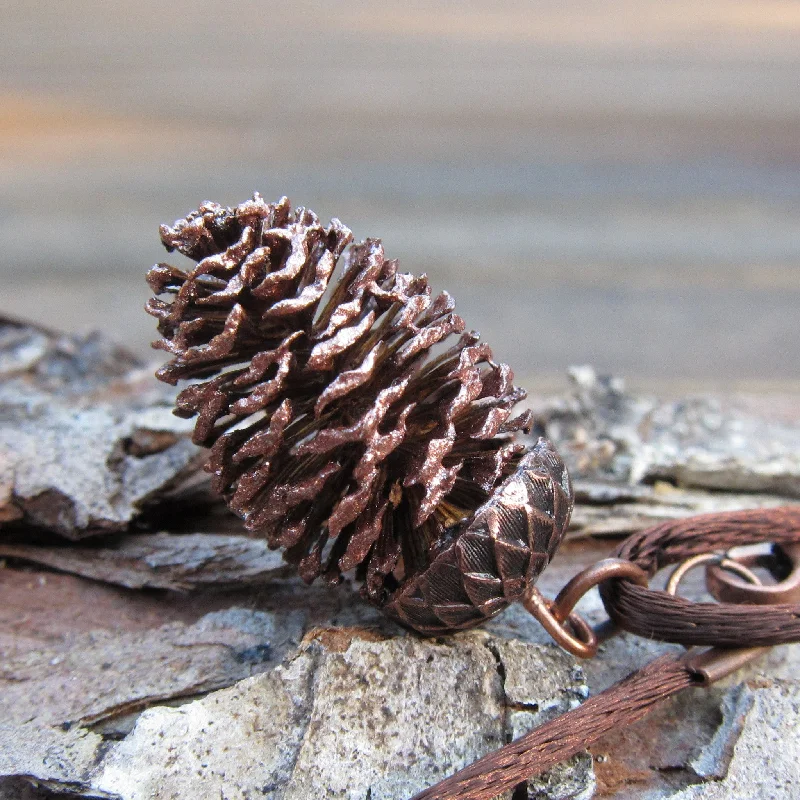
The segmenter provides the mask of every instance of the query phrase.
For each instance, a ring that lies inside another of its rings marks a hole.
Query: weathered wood
[[[292,572],[279,553],[269,550],[265,541],[241,536],[228,536],[213,534],[174,534],[163,532],[155,534],[132,534],[121,538],[112,547],[46,546],[0,543],[0,557],[12,558],[69,573],[133,589],[163,589],[182,592],[208,588],[225,589],[264,585],[272,579],[284,576]]]
[[[570,536],[621,537],[661,522],[696,514],[751,508],[767,508],[797,502],[797,498],[762,493],[714,492],[676,487],[671,482],[659,481],[653,485],[612,483],[577,479],[576,484],[576,505],[572,515]]]
[[[648,493],[638,486],[665,481],[680,487],[739,493],[766,493],[786,498],[800,498],[800,426],[796,412],[787,418],[756,412],[734,397],[698,396],[667,402],[626,392],[622,380],[598,375],[591,367],[571,368],[572,391],[568,396],[542,401],[537,410],[537,422],[560,449],[576,482],[583,478],[611,481],[622,485],[614,490],[624,492],[626,486],[636,486],[628,500]]]
[[[124,529],[150,504],[170,493],[199,471],[198,451],[186,435],[191,426],[172,415],[167,393],[154,390],[151,380],[139,371],[137,360],[99,335],[68,336],[7,320],[0,320],[0,524],[12,522],[49,530],[71,539]]]
[[[0,730],[0,797],[18,794],[26,777],[71,796],[121,797],[197,793],[199,785],[244,793],[254,787],[275,797],[308,796],[309,781],[340,797],[345,784],[357,793],[394,800],[437,779],[445,762],[449,769],[574,702],[585,692],[565,656],[544,647],[546,636],[524,609],[515,606],[486,625],[484,632],[439,643],[415,643],[360,599],[356,585],[304,585],[262,541],[237,534],[239,522],[220,508],[174,516],[169,480],[127,502],[125,514],[103,522],[117,532],[87,541],[53,540],[25,523],[35,520],[73,538],[100,530],[74,512],[65,526],[60,497],[90,504],[109,501],[121,484],[120,459],[102,455],[112,442],[126,441],[123,462],[168,454],[185,438],[167,426],[131,424],[127,436],[100,422],[120,413],[125,421],[167,412],[165,399],[133,366],[118,373],[102,339],[87,343],[17,326],[8,330],[12,365],[0,393],[15,422],[0,427],[9,442],[23,431],[36,446],[4,451],[14,489],[12,502],[26,517],[4,527],[0,551]],[[577,503],[570,537],[538,584],[551,597],[577,569],[607,554],[606,539],[663,519],[709,510],[785,503],[800,475],[793,452],[798,433],[796,411],[762,412],[726,400],[668,403],[637,397],[585,370],[576,372],[573,393],[539,403],[538,423],[559,440],[576,476]],[[644,786],[653,798],[722,774],[713,742],[737,733],[717,732],[722,691],[697,699],[688,717],[680,702],[603,744],[597,796],[634,797]],[[663,651],[664,646],[625,635],[611,640],[585,669],[592,690],[600,690]],[[590,764],[584,756],[531,788],[534,797],[553,797],[592,792]],[[74,417],[94,420],[90,440],[75,438],[63,464],[42,431],[68,431]],[[20,503],[19,476],[41,464],[54,491]],[[769,655],[769,673],[783,679],[796,674],[799,648],[789,646]],[[795,697],[795,687],[777,687],[762,699],[770,713]],[[594,624],[605,617],[597,596],[589,595],[579,609]],[[170,520],[166,531],[144,534],[131,523],[153,519]],[[302,633],[319,624],[339,626],[296,649]],[[358,759],[335,770],[343,742]],[[685,584],[690,596],[702,595],[701,579],[696,575]],[[759,437],[756,448],[736,442],[736,432]],[[649,742],[646,748],[630,748],[634,734]],[[81,491],[67,489],[80,472]]]
[[[45,727],[90,726],[102,721],[123,716],[161,702],[203,694],[266,670],[270,661],[270,640],[276,637],[273,622],[267,614],[234,608],[206,615],[193,625],[170,623],[147,631],[124,633],[96,631],[72,636],[68,635],[60,642],[19,653],[2,645],[3,669],[0,679],[0,717],[5,725],[35,724]]]
[[[337,632],[314,634],[282,667],[176,709],[160,707],[144,713],[134,731],[119,743],[101,747],[102,738],[82,728],[34,727],[30,722],[18,723],[16,742],[8,725],[0,727],[0,742],[7,747],[0,759],[0,775],[25,775],[83,796],[157,800],[202,794],[246,797],[258,794],[272,798],[345,797],[404,798],[503,743],[509,734],[517,735],[585,698],[588,690],[572,659],[555,647],[506,642],[477,631],[440,644],[407,637],[383,638]],[[551,792],[588,792],[594,783],[590,759],[584,754],[533,784]],[[42,757],[42,746],[59,755],[57,769]],[[399,684],[424,687],[422,692],[396,691]]]

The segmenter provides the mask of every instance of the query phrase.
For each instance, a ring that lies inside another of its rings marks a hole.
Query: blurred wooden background
[[[327,217],[338,216],[360,237],[379,236],[407,270],[428,272],[435,286],[452,291],[469,326],[477,328],[532,389],[557,382],[568,364],[588,362],[654,388],[770,387],[798,381],[800,360],[800,2],[749,2],[451,2],[219,3],[77,0],[62,5],[40,2],[5,4],[0,45],[0,262],[3,311],[71,330],[96,326],[145,355],[155,327],[143,311],[145,269],[163,257],[156,226],[184,215],[205,198],[235,204],[257,190],[270,200],[283,194]]]

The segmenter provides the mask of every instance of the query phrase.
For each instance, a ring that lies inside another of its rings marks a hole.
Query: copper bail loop
[[[533,586],[528,589],[522,599],[523,606],[537,619],[558,645],[578,658],[590,658],[597,654],[598,644],[597,634],[585,620],[573,610],[578,601],[596,585],[611,579],[627,579],[647,588],[649,581],[647,573],[631,561],[625,559],[609,558],[600,561],[574,576],[562,589],[553,601],[549,601]]]

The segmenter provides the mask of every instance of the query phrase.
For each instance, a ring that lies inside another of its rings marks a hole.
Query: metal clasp
[[[719,602],[742,604],[780,604],[800,601],[800,544],[775,545],[771,553],[742,555],[734,558],[731,554],[702,554],[686,560],[675,569],[667,583],[667,592],[675,594],[681,579],[689,570],[702,564],[706,564],[706,585],[710,594]],[[713,647],[705,650],[690,649],[684,659],[687,669],[692,672],[700,685],[707,686],[731,674],[769,650],[769,647],[740,648]],[[776,581],[774,584],[764,584],[752,570],[753,567],[767,569]]]
[[[710,594],[720,602],[751,604],[779,604],[800,602],[800,543],[789,545],[775,545],[771,553],[742,555],[735,558],[734,562],[740,568],[738,572],[746,581],[739,580],[733,575],[726,572],[723,564],[709,566],[706,572],[706,585]],[[742,573],[741,569],[753,575],[751,571],[753,567],[766,569],[777,582],[773,584],[765,584],[760,581],[752,581]],[[728,561],[732,560],[729,554]]]
[[[704,650],[697,648],[690,649],[683,659],[687,669],[691,672],[700,686],[708,686],[725,677],[735,672],[771,649],[769,646],[748,648],[728,648],[714,647]]]

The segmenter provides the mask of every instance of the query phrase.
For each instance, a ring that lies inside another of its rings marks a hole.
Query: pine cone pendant
[[[337,583],[344,573],[354,569],[365,597],[395,620],[425,635],[473,627],[521,597],[551,559],[569,523],[573,496],[566,469],[551,444],[542,438],[531,450],[513,440],[515,432],[529,429],[531,414],[510,415],[526,392],[514,386],[510,367],[493,362],[490,348],[464,326],[447,292],[433,297],[426,278],[398,272],[396,261],[386,259],[379,239],[351,245],[352,233],[335,218],[326,228],[309,209],[292,209],[286,197],[271,205],[258,196],[232,209],[207,202],[172,227],[161,226],[161,242],[198,263],[188,271],[159,263],[147,275],[154,295],[173,295],[170,302],[154,297],[146,304],[164,338],[153,345],[173,355],[156,377],[173,385],[186,378],[194,381],[177,396],[175,414],[197,419],[192,440],[211,449],[207,466],[213,485],[249,530],[265,536],[309,583],[318,577]],[[330,280],[341,256],[343,267],[339,280]],[[454,334],[460,338],[449,348],[443,343]]]

